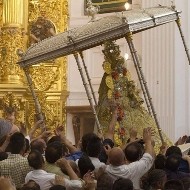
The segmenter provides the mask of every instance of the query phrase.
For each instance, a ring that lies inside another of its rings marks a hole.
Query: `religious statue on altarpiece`
[[[38,43],[39,42],[47,38],[55,35],[56,34],[56,30],[54,25],[50,20],[45,17],[45,13],[43,12],[42,11],[41,16],[39,16],[36,21],[31,22],[30,27],[30,44]]]
[[[119,54],[121,53],[118,45],[113,42],[105,42],[103,52],[105,57],[105,61],[103,63],[103,68],[105,72],[100,85],[99,92],[98,115],[99,120],[105,134],[108,129],[109,124],[111,119],[111,111],[109,104],[114,101],[116,104],[118,109],[117,112],[117,121],[115,129],[114,139],[116,144],[120,145],[126,142],[129,137],[129,132],[131,128],[135,128],[138,133],[138,138],[142,138],[143,129],[151,126],[155,133],[154,137],[155,145],[157,149],[161,146],[161,142],[157,128],[154,120],[148,112],[143,105],[144,102],[140,95],[140,91],[137,87],[135,83],[131,78],[130,72],[125,65],[125,59]],[[170,140],[163,133],[164,143],[165,141],[168,145],[171,144]]]

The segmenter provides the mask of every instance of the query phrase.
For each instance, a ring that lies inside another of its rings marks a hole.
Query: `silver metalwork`
[[[84,57],[82,52],[79,53],[83,63],[83,66],[85,70],[88,81],[91,91],[95,105],[96,107],[98,105],[94,90],[92,85],[91,81],[87,67],[85,63]]]
[[[24,68],[24,71],[27,79],[28,85],[32,95],[34,101],[35,109],[36,116],[38,120],[42,120],[44,121],[42,125],[42,129],[45,130],[46,130],[45,122],[44,119],[43,115],[41,111],[41,107],[37,96],[34,89],[32,81],[32,79],[29,73],[28,68]]]
[[[143,90],[144,88],[147,95],[149,103],[153,116],[154,119],[157,127],[158,129],[159,135],[162,143],[163,145],[164,141],[161,131],[160,125],[158,120],[157,117],[154,107],[147,84],[147,83],[144,76],[137,53],[137,52],[134,46],[132,37],[132,33],[129,33],[127,37],[126,38],[127,42],[129,46],[130,51],[133,59],[134,63],[138,69],[137,69],[139,73],[140,77],[143,82],[143,87],[144,85]]]
[[[136,60],[136,61],[133,62],[135,63],[134,64],[137,74],[140,84],[143,94],[147,108],[150,115],[152,115],[151,107],[147,96],[146,90],[144,85],[145,81],[143,81],[143,79],[140,73],[139,68],[137,64],[137,62],[136,57],[135,58],[134,54],[131,54],[133,59],[134,60]],[[130,50],[131,52],[132,50],[132,48],[128,41],[127,37],[125,37],[129,46]]]
[[[91,95],[89,91],[85,77],[83,73],[83,72],[79,59],[78,53],[76,52],[73,54],[77,63],[78,69],[80,73],[83,83],[88,99],[94,115],[97,128],[99,133],[102,134],[102,129],[99,122],[95,107],[94,106]]]
[[[56,35],[39,42],[40,43],[35,44],[29,48],[18,63],[23,69],[27,68],[32,65],[51,59],[53,59],[71,54],[74,54],[76,59],[86,92],[96,120],[97,126],[99,131],[101,131],[101,127],[98,120],[96,111],[94,107],[92,99],[88,90],[88,87],[83,74],[78,56],[79,55],[73,52],[82,52],[87,49],[97,46],[103,43],[108,40],[115,40],[126,36],[126,34],[132,33],[136,33],[171,22],[176,21],[181,35],[189,63],[190,65],[190,57],[181,27],[179,17],[180,12],[175,10],[174,8],[162,6],[138,10],[132,10],[123,12],[120,16],[114,14],[114,15],[104,17],[97,20],[94,13],[92,14],[93,22],[90,22],[87,24]],[[147,107],[152,114],[155,120],[159,133],[162,142],[163,144],[163,139],[160,127],[149,92],[136,51],[134,47],[133,41],[128,39],[128,42],[130,49],[141,85],[147,106]],[[36,100],[36,96],[34,91],[32,91],[32,86],[30,86],[31,91],[35,102]],[[29,85],[33,84],[28,75],[27,77],[27,72],[25,71]],[[37,113],[41,113],[41,109],[37,108]],[[83,58],[81,57],[83,62],[84,62]]]
[[[123,12],[120,16],[113,14],[99,19],[77,28],[72,29],[68,31],[58,34],[57,35],[46,39],[30,47],[22,57],[19,63],[22,68],[32,65],[51,59],[72,54],[74,49],[78,52],[80,52],[104,43],[105,41],[118,39],[123,37],[129,32],[137,33],[150,28],[170,22],[176,21],[178,18],[179,12],[171,9],[171,7],[158,6],[156,7],[138,10],[131,10]],[[72,34],[72,37],[75,42],[75,44],[70,43],[68,35]],[[126,23],[123,23],[123,17],[125,17],[127,21]]]
[[[188,50],[187,46],[183,32],[181,26],[180,18],[179,17],[176,21],[177,25],[179,29],[180,33],[182,39],[186,54],[188,59],[189,64],[190,66],[190,61],[189,48]]]
[[[90,15],[91,17],[91,22],[93,22],[97,20],[96,16],[98,13],[100,9],[100,7],[98,6],[94,6],[91,0],[87,0],[87,6],[86,11],[89,17]]]

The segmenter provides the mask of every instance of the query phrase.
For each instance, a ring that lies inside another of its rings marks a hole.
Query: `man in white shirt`
[[[124,154],[121,148],[113,148],[109,153],[109,159],[110,165],[106,167],[106,170],[109,175],[116,179],[121,177],[122,178],[126,178],[131,179],[133,183],[134,189],[140,189],[140,178],[152,167],[154,159],[154,152],[151,139],[151,128],[145,128],[143,132],[143,138],[145,145],[145,152],[142,157],[142,151],[141,147],[134,143],[129,144],[125,149],[125,156]],[[125,158],[126,156],[127,162],[127,164],[125,164]]]
[[[42,155],[37,151],[32,151],[28,156],[28,160],[29,164],[34,170],[30,172],[26,175],[25,182],[26,183],[30,180],[34,180],[36,183],[40,185],[40,189],[43,190],[47,190],[55,184],[55,181],[56,175],[51,173],[47,173],[47,172],[43,170],[44,164],[44,160]],[[64,166],[65,170],[66,169],[71,180],[69,180],[67,179],[62,176],[62,178],[64,178],[64,185],[68,190],[73,189],[78,189],[82,188],[82,183],[78,178],[78,177],[74,172],[66,159],[60,159],[58,163],[60,167]]]
[[[98,158],[102,149],[102,144],[101,139],[97,136],[95,136],[91,138],[88,143],[86,148],[86,152],[91,161],[95,168],[95,170],[97,170],[101,167],[105,167],[105,164],[102,162],[100,162],[99,158]]]

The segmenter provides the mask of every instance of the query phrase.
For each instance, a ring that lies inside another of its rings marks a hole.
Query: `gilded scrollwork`
[[[63,105],[61,101],[53,100],[47,100],[47,97],[45,93],[38,93],[39,100],[42,107],[42,111],[44,114],[45,119],[46,123],[47,130],[52,130],[57,126],[60,124],[65,122],[65,113],[61,113],[63,112],[61,111],[65,109],[64,103]],[[34,116],[35,112],[33,104],[33,102],[28,102],[29,111],[28,116],[28,122],[30,127],[33,126],[34,122]]]
[[[24,122],[25,118],[25,112],[24,114],[25,108],[25,103],[26,103],[25,99],[21,96],[19,96],[15,94],[12,92],[8,92],[1,98],[0,103],[0,110],[2,111],[2,115],[0,116],[5,117],[5,113],[7,108],[13,108],[15,110],[16,114],[16,119],[15,123],[20,124],[20,122]]]
[[[7,6],[0,0],[0,24],[1,28],[0,35],[0,63],[0,89],[4,89],[0,95],[0,116],[3,117],[3,108],[9,105],[16,108],[18,121],[26,122],[28,128],[32,127],[34,122],[34,113],[35,115],[34,103],[30,93],[26,85],[26,79],[23,72],[17,64],[16,64],[19,58],[17,53],[25,50],[29,45],[29,38],[32,21],[34,24],[38,17],[42,16],[46,19],[45,26],[54,28],[54,32],[50,36],[63,31],[67,29],[68,23],[68,0],[29,0],[28,3],[28,9],[24,10],[27,6],[22,5],[19,4],[20,0],[7,0]],[[59,123],[65,122],[65,104],[68,93],[67,92],[67,57],[49,61],[31,68],[30,67],[29,71],[34,83],[34,87],[39,97],[42,110],[46,118],[47,127],[52,129],[54,127]],[[17,2],[12,6],[11,2]],[[3,18],[2,9],[5,13]],[[28,30],[26,26],[28,23]],[[24,4],[25,1],[21,0]]]
[[[24,49],[24,39],[23,30],[19,28],[2,28],[1,33],[1,50],[1,58],[0,56],[1,60],[0,69],[1,70],[0,74],[1,80],[9,82],[9,76],[15,76],[15,78],[11,77],[16,80],[15,81],[16,83],[19,79],[21,83],[22,81],[23,83],[23,73],[19,66],[16,63],[18,60],[17,50],[20,49]]]
[[[41,65],[36,67],[31,67],[30,70],[30,74],[32,75],[32,79],[34,83],[35,88],[39,90],[40,91],[45,91],[49,90],[51,86],[54,82],[58,80],[60,75],[59,68],[52,65],[49,66]],[[52,69],[55,68],[55,71]]]
[[[32,67],[30,69],[30,74],[32,78],[35,88],[39,98],[41,107],[43,112],[45,116],[47,128],[52,129],[59,123],[65,123],[65,108],[66,96],[62,97],[62,93],[67,91],[67,58],[65,57],[54,60],[51,60]],[[33,31],[31,31],[32,27],[38,32],[47,31],[47,38],[53,36],[57,33],[62,32],[66,30],[68,25],[68,0],[40,0],[36,1],[30,0],[29,3],[29,29],[28,33],[30,36],[32,32],[35,35]],[[31,127],[34,120],[33,113],[35,113],[33,103],[28,101],[29,109],[30,109],[28,122]],[[39,18],[44,19],[45,23],[45,27],[39,25],[37,21]],[[41,35],[45,37],[46,34],[39,34]],[[40,30],[37,28],[41,26]],[[42,37],[39,41],[44,39]]]

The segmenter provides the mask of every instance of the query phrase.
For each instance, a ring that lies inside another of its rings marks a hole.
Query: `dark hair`
[[[165,167],[166,157],[164,155],[160,154],[159,154],[155,157],[154,166],[155,164],[155,169],[164,169]]]
[[[39,184],[37,184],[34,180],[30,180],[25,184],[24,184],[22,188],[19,190],[40,190],[40,188]]]
[[[158,182],[162,183],[164,182],[164,178],[166,178],[166,172],[163,170],[159,169],[155,169],[151,171],[150,171],[147,178],[148,183],[151,187],[155,189],[160,188],[164,187],[163,186],[162,184],[162,187],[158,187]]]
[[[28,160],[29,166],[30,166],[35,169],[41,169],[44,163],[44,161],[43,157],[39,151],[35,150],[34,150],[30,152],[27,158]]]
[[[172,154],[174,155],[169,155],[171,156],[167,157],[165,167],[167,169],[174,172],[178,170],[180,163],[180,161],[181,157],[177,154]]]
[[[97,182],[97,190],[111,190],[113,185],[114,180],[113,179],[108,173],[104,173],[98,177]]]
[[[173,154],[179,154],[177,155],[182,156],[182,153],[180,148],[176,146],[170,146],[166,151],[165,157],[166,156],[167,157]]]
[[[88,156],[93,157],[97,157],[99,156],[103,146],[100,138],[96,136],[95,136],[91,138],[88,143],[86,148],[86,152]]]
[[[4,160],[8,158],[8,154],[5,152],[0,152],[0,161]]]
[[[48,140],[47,145],[53,143],[54,142],[58,142],[62,143],[61,140],[60,136],[54,136],[52,137]],[[66,146],[63,146],[63,151],[66,155],[67,154],[69,150],[68,149]]]
[[[42,155],[44,152],[45,147],[44,146],[45,140],[44,143],[41,141],[40,140],[42,139],[37,139],[35,140],[30,143],[31,151],[36,150],[40,152]]]
[[[166,182],[164,186],[164,190],[185,190],[183,185],[182,181],[178,180],[170,180]]]
[[[47,162],[50,163],[54,163],[63,156],[63,146],[60,142],[56,141],[56,142],[51,143],[47,145],[45,152],[45,157]]]
[[[87,152],[86,149],[89,142],[91,138],[96,137],[97,137],[97,135],[93,133],[89,133],[85,134],[82,138],[82,144],[81,142],[82,145],[81,150],[86,153]]]
[[[61,185],[56,185],[52,186],[49,190],[66,190],[66,187],[65,187]]]
[[[85,154],[83,154],[79,160],[78,163],[78,165],[81,176],[82,178],[88,171],[92,171],[96,169],[95,168],[92,162],[89,157]]]
[[[114,182],[112,190],[133,190],[133,184],[131,180],[130,179],[126,179],[120,178],[118,179]]]
[[[138,160],[142,157],[144,150],[143,146],[140,144],[136,142],[132,143],[128,145],[127,146],[124,151],[126,159],[131,162],[137,161]]]
[[[17,111],[16,110],[16,109],[12,107],[6,107],[5,110],[6,115],[7,114],[11,114]]]
[[[48,144],[55,142],[58,142],[56,141],[61,142],[61,140],[60,136],[54,136],[50,138],[47,143]]]
[[[25,147],[26,143],[25,138],[23,134],[19,132],[15,132],[10,138],[9,147],[12,154],[19,154],[23,149],[25,152]]]
[[[28,139],[26,137],[25,140],[25,145],[26,143],[25,153],[27,153],[30,149],[30,144]]]

